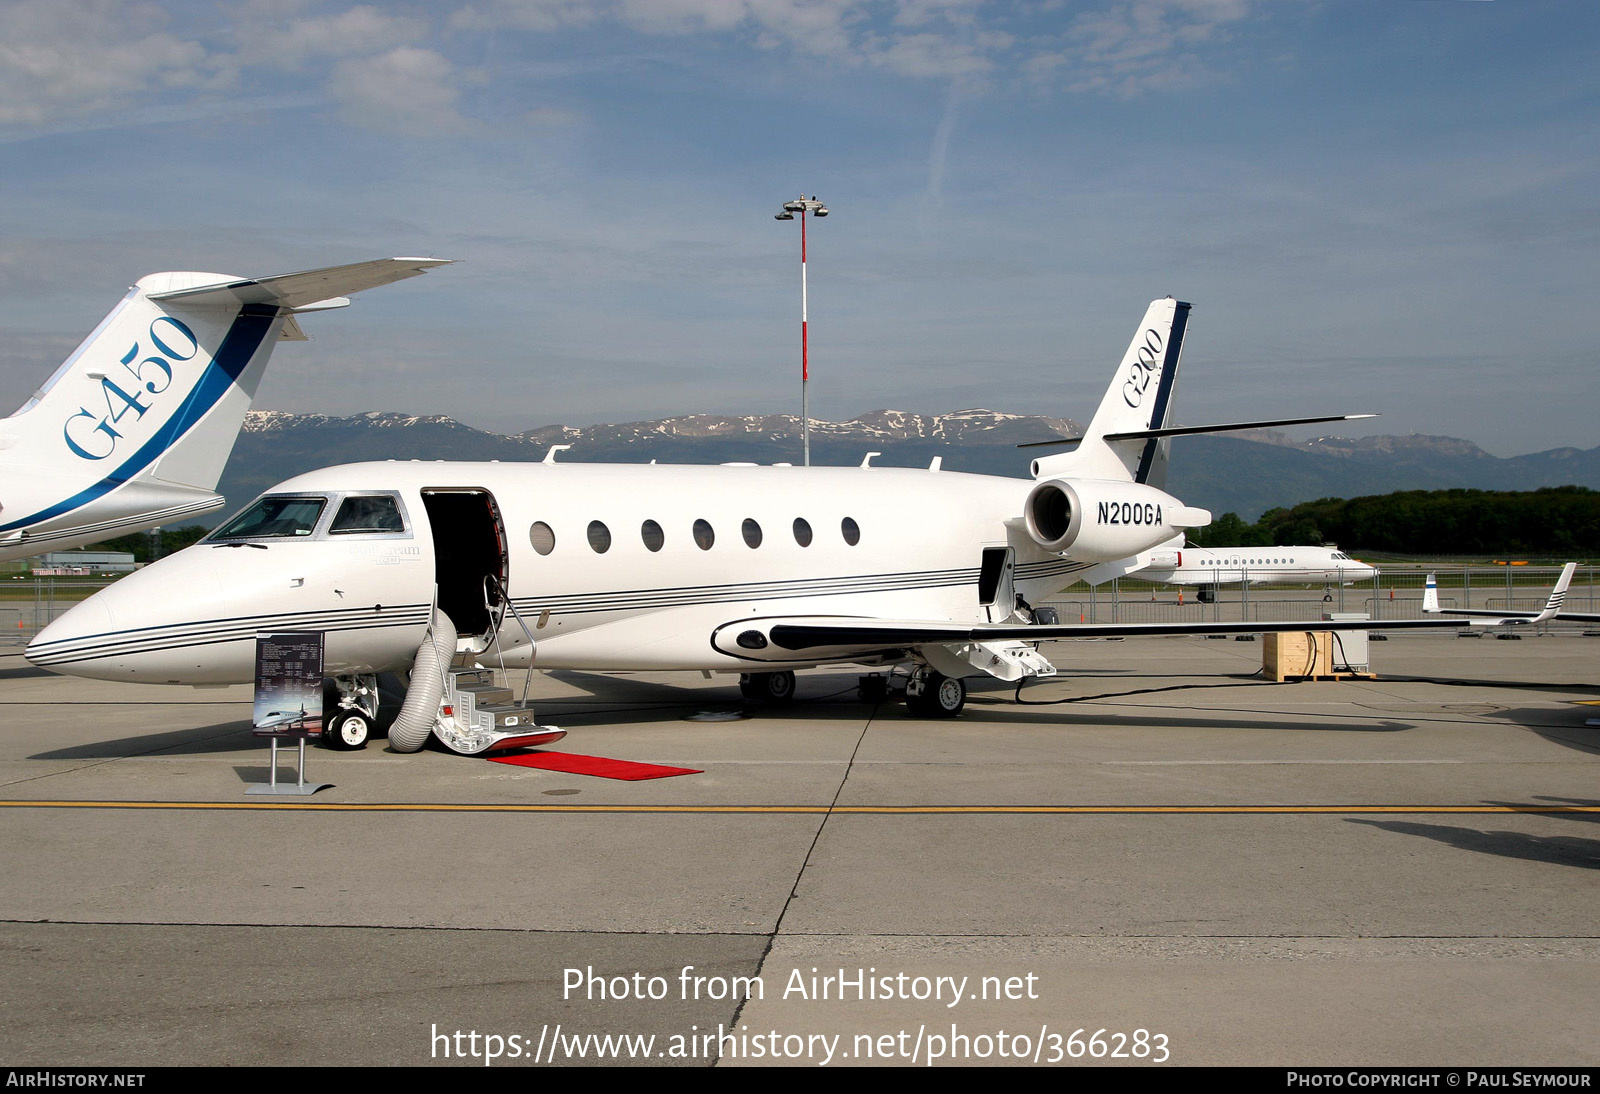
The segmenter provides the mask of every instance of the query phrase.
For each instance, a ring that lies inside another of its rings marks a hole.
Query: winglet
[[[1423,601],[1422,612],[1430,614],[1439,614],[1441,610],[1439,604],[1437,590],[1436,575],[1430,572],[1427,576]]]

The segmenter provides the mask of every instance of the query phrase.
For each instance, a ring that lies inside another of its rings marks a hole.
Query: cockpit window
[[[347,497],[341,504],[329,529],[331,534],[370,533],[399,533],[404,531],[404,524],[395,498],[387,495]]]
[[[269,496],[262,498],[210,536],[210,540],[299,537],[311,535],[327,500],[321,497],[299,497]]]

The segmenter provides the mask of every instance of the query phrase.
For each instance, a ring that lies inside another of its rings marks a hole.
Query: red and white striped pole
[[[807,276],[806,253],[806,210],[803,206],[800,212],[802,238],[801,268],[802,276],[802,410],[803,432],[803,466],[810,467],[808,389],[809,375],[808,352]]]
[[[809,382],[807,254],[806,222],[808,212],[820,217],[828,215],[828,208],[818,200],[801,195],[798,199],[785,203],[782,210],[774,219],[792,220],[797,212],[801,222],[802,243],[801,256],[802,290],[802,406],[803,466],[810,466],[808,388]]]

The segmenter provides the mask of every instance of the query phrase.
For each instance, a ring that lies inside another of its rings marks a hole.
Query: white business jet
[[[349,305],[344,295],[414,276],[445,261],[425,258],[395,258],[248,280],[212,273],[168,272],[145,275],[20,410],[0,421],[0,561],[81,545],[187,518],[222,507],[224,499],[214,490],[275,344],[281,340],[307,340],[295,316]]]
[[[1218,585],[1237,584],[1247,580],[1254,584],[1276,583],[1349,584],[1372,579],[1379,571],[1335,548],[1297,546],[1213,548],[1185,547],[1182,537],[1157,547],[1150,555],[1149,565],[1137,572],[1138,578],[1183,586],[1198,586],[1200,601],[1210,601]]]
[[[1168,298],[1151,303],[1087,431],[1065,451],[1033,460],[1033,481],[925,469],[799,467],[558,464],[555,449],[539,464],[374,461],[314,471],[279,484],[196,546],[149,566],[85,600],[39,634],[26,650],[29,661],[55,671],[111,680],[201,685],[250,682],[257,632],[319,631],[325,634],[324,666],[340,686],[340,701],[325,734],[337,748],[363,745],[376,712],[376,673],[411,669],[411,687],[388,738],[393,749],[414,752],[432,735],[460,753],[480,752],[527,730],[527,711],[478,710],[474,664],[593,670],[694,670],[739,673],[746,696],[777,702],[793,696],[795,669],[845,663],[907,666],[906,704],[921,717],[954,716],[964,706],[965,678],[985,675],[1009,681],[1056,672],[1034,645],[1049,638],[1340,629],[1341,623],[1038,624],[1025,607],[1081,578],[1126,572],[1131,559],[1212,518],[1163,491],[1169,437],[1228,428],[1166,425],[1190,306]],[[1427,619],[1385,627],[1456,625]]]

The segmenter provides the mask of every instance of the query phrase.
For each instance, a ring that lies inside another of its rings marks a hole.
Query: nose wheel
[[[323,732],[324,742],[331,748],[344,751],[361,749],[367,744],[372,732],[372,722],[365,713],[355,710],[340,710],[327,724]]]

